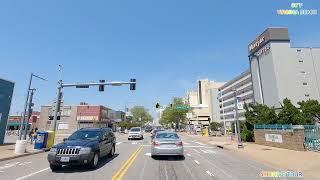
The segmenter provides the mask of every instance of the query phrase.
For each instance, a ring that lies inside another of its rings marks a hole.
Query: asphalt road
[[[112,158],[105,158],[101,160],[97,169],[93,170],[89,170],[84,167],[66,167],[56,172],[52,172],[46,159],[47,153],[43,153],[19,158],[2,162],[0,162],[0,180],[27,180],[31,179],[40,180],[72,180],[111,179],[115,175],[121,179],[134,180],[161,180],[190,179],[194,180],[205,179],[247,179],[263,179],[258,175],[262,171],[273,171],[277,169],[240,157],[227,151],[195,141],[192,137],[185,136],[181,136],[184,143],[185,151],[185,159],[178,159],[173,157],[169,157],[154,159],[150,158],[150,139],[149,134],[145,134],[145,139],[141,140],[127,141],[127,135],[117,135],[116,155]]]

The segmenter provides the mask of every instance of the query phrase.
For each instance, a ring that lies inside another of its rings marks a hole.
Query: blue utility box
[[[37,131],[37,133],[35,141],[34,149],[42,149],[46,147],[47,142],[48,132],[42,131]]]

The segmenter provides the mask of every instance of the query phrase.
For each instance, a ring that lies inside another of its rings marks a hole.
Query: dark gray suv
[[[115,153],[115,149],[116,139],[114,134],[110,128],[83,128],[73,133],[69,138],[64,139],[64,142],[56,145],[52,147],[47,157],[48,161],[49,161],[51,170],[53,171],[57,170],[63,166],[61,165],[87,165],[94,169],[97,165],[100,158],[106,156],[112,157]]]

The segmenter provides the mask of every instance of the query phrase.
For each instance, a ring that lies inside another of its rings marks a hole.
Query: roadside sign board
[[[237,97],[237,109],[239,110],[243,110],[244,109],[243,105],[243,102],[241,102],[241,97]]]
[[[265,134],[265,140],[271,142],[282,143],[283,142],[282,139],[282,135],[280,134]]]

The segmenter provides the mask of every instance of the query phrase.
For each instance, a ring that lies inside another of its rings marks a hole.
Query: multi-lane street
[[[46,159],[47,153],[43,153],[14,159],[6,161],[0,162],[0,180],[21,180],[25,179],[46,180],[66,180],[111,179],[114,177],[131,180],[135,179],[140,180],[144,179],[147,180],[151,179],[155,180],[190,179],[194,180],[205,179],[260,179],[259,173],[262,171],[268,171],[277,170],[272,167],[249,160],[222,149],[207,145],[202,142],[198,142],[191,137],[184,135],[180,135],[183,141],[185,150],[185,159],[178,159],[173,157],[169,157],[154,159],[151,158],[150,149],[150,140],[149,133],[145,133],[145,139],[128,141],[126,134],[116,134],[117,138],[116,155],[112,158],[105,158],[101,159],[98,168],[93,171],[83,167],[66,167],[56,172],[52,172]]]

